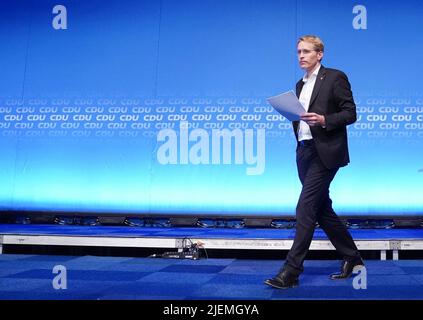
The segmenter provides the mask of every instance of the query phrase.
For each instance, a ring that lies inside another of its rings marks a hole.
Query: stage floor
[[[299,299],[338,299],[349,300],[384,299],[406,300],[423,299],[423,261],[410,260],[396,261],[388,261],[370,260],[366,261],[366,289],[354,289],[353,279],[334,281],[328,278],[329,273],[339,270],[340,261],[314,260],[306,260],[304,272],[300,278],[300,286],[294,289],[284,290],[273,289],[262,282],[277,273],[283,261],[277,260],[204,259],[196,260],[183,260],[151,258],[105,257],[81,256],[15,255],[3,254],[0,258],[0,299],[63,299],[114,300],[118,299],[167,300],[193,300],[240,299],[244,300]],[[53,279],[56,275],[52,271],[57,264],[65,267],[67,276],[66,289],[57,290],[53,288]]]
[[[213,238],[223,238],[258,239],[293,239],[295,233],[295,229],[259,228],[216,228],[184,227],[140,227],[118,226],[85,226],[63,225],[39,224],[0,224],[0,234],[44,235],[94,236],[115,237],[155,237],[160,238],[183,237],[198,238],[202,237]],[[423,239],[423,228],[417,229],[397,229],[349,229],[353,236],[360,240],[378,240],[401,239],[415,240]],[[326,240],[327,238],[323,231],[319,228],[317,228],[313,239],[322,240]]]
[[[291,248],[295,232],[295,229],[279,229],[269,228],[265,229],[251,228],[234,229],[226,228],[196,228],[176,227],[172,228],[148,227],[106,226],[30,225],[0,224],[0,254],[2,245],[53,245],[76,246],[122,247],[153,248],[181,248],[189,240],[194,243],[201,242],[205,249],[247,249],[270,250],[287,250]],[[359,250],[379,250],[381,260],[386,260],[387,251],[392,251],[393,260],[398,260],[400,250],[423,250],[423,228],[419,229],[349,229]],[[310,250],[334,250],[334,248],[321,229],[316,229]]]

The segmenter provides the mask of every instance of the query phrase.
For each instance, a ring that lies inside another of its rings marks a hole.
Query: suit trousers
[[[303,272],[303,263],[310,247],[317,221],[324,231],[340,255],[346,260],[351,261],[356,259],[361,256],[348,230],[333,210],[332,206],[332,202],[329,196],[329,190],[330,184],[337,172],[339,168],[329,169],[325,167],[319,157],[313,140],[309,140],[307,145],[298,145],[296,158],[299,177],[302,184],[302,189],[296,209],[296,232],[293,244],[287,256],[284,267],[291,273],[297,276]]]

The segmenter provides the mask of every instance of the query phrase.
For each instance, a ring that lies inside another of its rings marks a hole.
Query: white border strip
[[[3,239],[3,245],[9,244],[22,245],[52,245],[75,246],[127,247],[131,247],[166,248],[179,248],[181,243],[181,238],[147,237],[106,237],[84,236],[68,236],[46,235],[0,235]],[[261,239],[226,239],[204,238],[188,238],[194,243],[199,242],[203,243],[205,249],[249,249],[272,250],[289,250],[294,240]],[[359,250],[393,250],[391,242],[395,241],[395,246],[400,250],[423,250],[423,240],[356,240],[355,242]],[[313,240],[310,247],[311,250],[336,250],[329,240]]]
[[[3,245],[8,244],[35,245],[53,245],[76,246],[89,246],[112,247],[140,247],[163,248],[176,248],[176,239],[166,238],[139,238],[117,237],[87,237],[53,236],[13,235],[3,235]]]

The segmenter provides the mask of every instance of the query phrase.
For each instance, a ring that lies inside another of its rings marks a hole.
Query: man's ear
[[[323,51],[319,51],[318,54],[319,63],[323,58],[323,54],[324,55]]]

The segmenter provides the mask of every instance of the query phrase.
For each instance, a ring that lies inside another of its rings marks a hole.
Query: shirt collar
[[[319,71],[321,67],[321,64],[319,64],[319,65],[313,72],[310,77],[307,77],[307,73],[305,73],[302,80],[304,83],[308,81],[310,78],[317,77]]]

